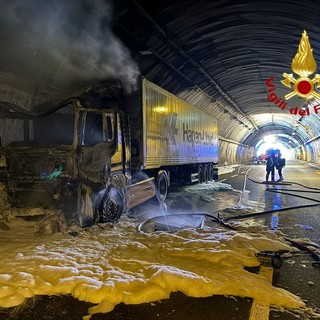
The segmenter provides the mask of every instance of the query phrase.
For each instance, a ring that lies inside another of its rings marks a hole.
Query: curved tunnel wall
[[[219,140],[219,166],[222,166],[226,164],[230,165],[231,164],[242,164],[249,163],[254,155],[254,148],[226,139],[220,137]]]
[[[318,164],[320,164],[320,140],[319,138],[310,143],[313,145],[313,150],[315,150],[314,157],[314,162]]]
[[[320,165],[320,138],[319,136],[309,141],[302,146],[299,147],[295,149],[296,154],[296,158],[302,160]]]
[[[306,157],[307,157],[306,161],[313,162],[315,162],[316,157],[315,150],[318,150],[314,148],[314,144],[312,143],[308,143],[308,145],[307,143],[305,147],[306,149]],[[318,151],[317,153],[319,153]]]

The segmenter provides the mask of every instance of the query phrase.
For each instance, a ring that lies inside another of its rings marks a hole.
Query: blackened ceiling
[[[86,84],[106,79],[109,73],[118,75],[129,89],[134,88],[134,82],[139,74],[143,76],[218,118],[219,124],[219,135],[223,138],[254,146],[266,135],[273,134],[289,146],[295,147],[319,136],[319,118],[313,109],[319,102],[317,98],[308,102],[296,96],[288,100],[284,110],[268,99],[268,88],[280,99],[285,100],[284,96],[293,90],[281,84],[283,73],[293,73],[290,65],[297,52],[302,33],[306,30],[315,60],[320,63],[320,1],[310,0],[272,0],[268,1],[248,0],[235,1],[222,0],[174,1],[120,0],[109,3],[102,1],[58,1],[44,5],[36,0],[28,2],[0,0],[2,9],[0,45],[4,49],[0,54],[0,110],[5,117],[9,108],[16,110],[22,103],[27,104],[29,109],[47,99],[56,103],[69,94],[81,91],[82,87],[72,88],[71,84],[74,79],[86,79]],[[289,109],[307,107],[311,115],[304,116],[291,114]],[[60,87],[67,88],[61,96]],[[12,88],[22,91],[18,96]],[[272,85],[266,86],[267,79]],[[318,67],[314,74],[320,73]]]

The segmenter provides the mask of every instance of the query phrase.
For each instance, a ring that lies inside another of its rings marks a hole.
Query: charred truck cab
[[[145,79],[142,79],[139,90],[124,100],[120,86],[109,83],[93,88],[86,93],[62,103],[53,110],[37,116],[30,116],[23,120],[25,125],[25,140],[11,143],[0,148],[0,178],[5,184],[11,206],[20,207],[41,206],[63,210],[69,223],[76,222],[82,226],[86,226],[98,221],[102,222],[115,221],[127,210],[154,197],[157,191],[160,200],[165,201],[172,179],[193,182],[205,182],[217,178],[218,145],[217,124],[215,119]]]

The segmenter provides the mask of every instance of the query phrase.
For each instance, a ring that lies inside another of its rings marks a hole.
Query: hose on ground
[[[316,202],[317,203],[311,204],[301,205],[292,207],[275,209],[258,212],[247,214],[243,214],[230,217],[218,218],[221,224],[227,228],[234,230],[237,229],[230,225],[225,221],[235,220],[253,217],[262,215],[267,214],[271,214],[277,212],[281,212],[291,210],[311,207],[315,207],[320,205],[320,201],[307,197],[290,193],[285,191],[301,192],[314,193],[320,193],[320,189],[316,188],[308,187],[302,184],[294,182],[288,182],[284,183],[273,183],[279,185],[298,185],[310,190],[283,189],[266,188],[266,191],[288,195]],[[320,267],[320,256],[316,253],[306,246],[291,239],[285,237],[285,240],[289,242],[294,246],[301,250],[305,251],[311,254],[315,261],[311,265]],[[262,184],[266,183],[256,181],[248,176],[247,179],[255,183]],[[315,191],[308,191],[313,190]]]

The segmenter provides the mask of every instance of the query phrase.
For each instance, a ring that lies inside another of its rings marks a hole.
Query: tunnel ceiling
[[[265,85],[268,79],[273,78],[274,93],[285,101],[284,96],[293,90],[281,84],[283,72],[292,73],[291,66],[292,61],[297,52],[303,31],[306,30],[315,60],[320,63],[320,1],[285,1],[281,0],[271,1],[244,0],[240,1],[161,1],[155,2],[138,0],[128,2],[116,1],[114,6],[115,30],[119,36],[130,49],[144,76],[194,104],[204,111],[214,114],[219,120],[221,136],[255,146],[265,135],[278,134],[279,138],[290,146],[303,143],[319,135],[318,115],[314,112],[313,106],[318,104],[318,100],[314,99],[311,106],[302,98],[294,97],[288,100],[284,111],[268,99],[268,90],[273,87]],[[301,116],[290,113],[290,108],[309,107],[310,115]]]
[[[35,11],[27,4],[13,6],[3,2],[1,15],[0,90],[0,116],[7,117],[13,111],[19,111],[19,105],[24,104],[41,106],[45,99],[55,105],[68,95],[74,95],[87,87],[70,89],[70,76],[72,72],[78,77],[94,82],[104,79],[101,65],[106,65],[130,84],[138,73],[216,117],[219,123],[219,135],[223,138],[254,146],[266,135],[277,134],[280,140],[292,147],[305,143],[319,135],[319,120],[314,108],[320,103],[318,99],[307,101],[296,96],[286,101],[284,97],[293,90],[281,84],[283,73],[292,74],[296,79],[300,77],[291,70],[291,63],[297,53],[302,34],[306,30],[315,61],[320,63],[320,2],[312,0],[276,0],[266,1],[252,0],[230,1],[175,1],[119,0],[107,5],[102,1],[94,7],[86,1],[74,1],[64,2],[60,0],[53,4],[42,3]],[[290,109],[306,107],[310,114],[304,116],[291,114]],[[54,63],[40,64],[40,59],[45,55],[55,57]],[[276,95],[278,105],[268,99],[268,88]],[[100,62],[100,68],[90,66],[91,61]],[[15,88],[23,91],[19,95],[7,88]],[[50,16],[50,12],[57,12],[57,21]],[[287,102],[284,110],[279,107],[282,100]],[[56,9],[59,3],[64,6],[65,11]],[[310,79],[320,72],[317,66]],[[77,11],[71,8],[71,3],[78,4]],[[62,86],[69,89],[62,94],[60,90]],[[125,57],[119,65],[119,56],[123,56],[125,51]],[[60,37],[53,37],[55,31],[60,32]],[[46,37],[38,31],[47,30]],[[20,53],[25,51],[23,64]],[[44,38],[37,42],[38,33]],[[27,13],[32,13],[32,19],[28,18]],[[116,53],[110,59],[111,50]],[[25,72],[31,66],[33,72]],[[76,25],[84,31],[80,33]],[[80,3],[85,5],[80,9]],[[56,52],[57,47],[62,49]]]

